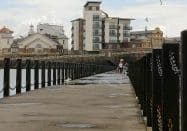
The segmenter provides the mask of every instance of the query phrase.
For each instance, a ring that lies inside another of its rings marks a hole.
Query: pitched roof
[[[0,29],[0,33],[12,33],[14,32],[9,29],[10,28],[2,27],[4,28]]]

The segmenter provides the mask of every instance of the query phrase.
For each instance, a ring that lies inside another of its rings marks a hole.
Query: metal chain
[[[11,88],[12,87],[8,88],[12,91],[14,91],[16,88],[17,87]]]
[[[21,89],[26,89],[26,85],[24,86],[22,86]]]

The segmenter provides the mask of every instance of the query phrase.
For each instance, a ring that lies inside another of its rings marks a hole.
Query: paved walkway
[[[53,87],[30,92],[19,96],[11,97],[0,100],[0,131],[145,131],[145,127],[141,118],[140,117],[140,112],[138,108],[137,101],[135,98],[134,92],[129,82],[128,78],[120,74],[110,73],[105,73],[107,74],[102,74],[69,83],[72,85],[66,85],[61,88],[57,87]]]

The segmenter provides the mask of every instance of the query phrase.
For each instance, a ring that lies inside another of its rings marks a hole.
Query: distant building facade
[[[181,42],[181,38],[179,37],[165,37],[164,39],[164,43],[180,43]]]
[[[161,28],[156,27],[158,28],[156,28],[153,30],[136,31],[131,32],[131,45],[135,47],[135,46],[145,48],[161,48],[163,44],[164,40],[163,33],[160,29]],[[134,43],[139,43],[137,44]]]
[[[57,52],[57,47],[58,43],[54,41],[45,35],[43,35],[38,33],[34,33],[29,35],[23,39],[17,41],[17,44],[19,48],[19,53],[34,54],[42,54],[53,53]]]
[[[68,50],[69,46],[68,48],[68,38],[65,34],[64,27],[59,25],[42,24],[38,24],[37,27],[37,33],[44,35],[48,35],[51,39],[55,40],[60,44],[62,45],[64,50]]]
[[[13,38],[12,33],[13,35],[13,31],[12,31],[8,28],[6,27],[4,27],[0,29],[0,53],[5,53],[9,52],[9,51],[14,39]]]
[[[72,21],[72,44],[73,50],[97,51],[105,48],[109,48],[118,47],[116,46],[130,41],[130,31],[132,28],[130,25],[132,19],[125,18],[109,17],[107,13],[103,12],[100,8],[100,6],[101,2],[91,1],[89,1],[84,5],[83,18],[76,19]]]

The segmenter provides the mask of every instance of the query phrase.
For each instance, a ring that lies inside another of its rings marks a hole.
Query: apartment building
[[[72,36],[72,41],[71,43],[74,50],[78,50],[82,51],[83,49],[84,35],[84,24],[85,20],[80,18],[78,19],[74,19],[76,20],[71,21],[73,26],[72,27],[71,32],[72,30],[72,34],[71,38]]]
[[[95,1],[89,1],[84,5],[83,14],[83,18],[76,19],[72,21],[72,44],[73,50],[81,50],[92,51],[96,51],[107,48],[119,48],[126,43],[130,41],[130,31],[132,28],[130,25],[132,19],[124,18],[113,17],[109,17],[107,13],[106,13],[100,9],[101,2]]]
[[[105,18],[104,25],[105,28],[104,29],[105,34],[104,37],[103,43],[105,43],[105,48],[110,49],[116,49],[123,48],[127,46],[128,42],[130,42],[130,30],[132,30],[132,27],[130,25],[131,20],[133,20],[134,19],[123,18],[111,17],[107,17],[109,18]]]

